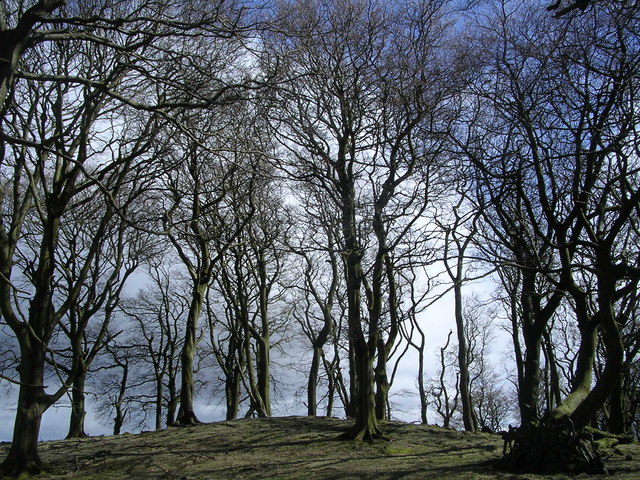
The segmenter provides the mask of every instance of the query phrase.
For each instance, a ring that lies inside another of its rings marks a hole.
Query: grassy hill
[[[467,480],[495,479],[521,480],[590,478],[586,475],[574,476],[557,475],[553,476],[526,475],[498,472],[491,468],[490,461],[499,457],[502,451],[502,440],[498,435],[465,433],[428,426],[391,422],[383,425],[384,431],[391,437],[391,441],[371,444],[335,440],[349,423],[337,419],[289,417],[282,418],[239,420],[132,435],[96,437],[76,440],[43,442],[41,446],[41,458],[51,466],[50,473],[36,477],[43,480],[56,479],[133,479],[194,480],[217,479],[406,479]],[[618,480],[640,480],[640,444],[620,446],[611,452],[609,464],[616,472],[610,478]],[[7,444],[3,444],[1,454],[6,453]]]

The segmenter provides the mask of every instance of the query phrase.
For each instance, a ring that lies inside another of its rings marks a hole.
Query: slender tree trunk
[[[269,337],[267,333],[266,339],[264,336],[258,341],[258,360],[257,364],[258,382],[258,394],[260,398],[261,407],[259,412],[260,416],[271,417],[270,392],[270,372]]]
[[[314,346],[312,359],[309,374],[307,393],[307,416],[317,416],[317,387],[319,367],[322,351],[322,349]]]
[[[420,334],[422,337],[420,347],[418,351],[419,360],[418,369],[418,379],[417,379],[419,394],[420,401],[420,405],[421,423],[426,425],[428,422],[427,410],[428,406],[428,402],[427,395],[425,387],[424,378],[424,335],[420,330]]]
[[[173,365],[170,365],[169,368],[167,388],[168,394],[168,398],[166,416],[166,426],[171,426],[175,425],[176,411],[178,407],[179,396],[177,391],[176,382],[176,374],[173,370]]]
[[[237,418],[239,409],[240,399],[241,369],[237,366],[232,367],[230,373],[226,376],[225,383],[226,411],[226,420],[232,420]]]
[[[552,411],[561,403],[562,399],[560,384],[560,378],[558,372],[557,362],[553,348],[552,340],[548,329],[545,329],[543,337],[544,342],[543,349],[545,356],[546,368],[549,373],[547,389],[548,393],[547,397],[547,407],[548,411]]]
[[[387,370],[389,359],[399,333],[399,326],[400,320],[398,316],[399,303],[394,275],[394,265],[387,248],[386,235],[380,213],[378,222],[377,234],[382,254],[380,258],[381,263],[380,268],[384,267],[384,276],[387,281],[387,296],[389,323],[388,335],[386,340],[378,330],[382,307],[382,293],[383,271],[375,273],[381,277],[377,281],[379,286],[375,288],[373,294],[379,296],[376,307],[377,311],[372,317],[376,320],[372,327],[376,330],[375,335],[377,346],[377,362],[375,370],[376,394],[376,415],[379,420],[386,420],[390,418],[390,413],[388,396],[391,386]]]
[[[376,418],[379,420],[387,420],[388,418],[387,414],[388,394],[390,387],[387,372],[387,350],[385,344],[384,339],[378,337],[377,346],[377,361],[374,373],[375,373],[375,382],[376,386],[375,395],[375,400]]]
[[[249,320],[246,318],[249,313],[245,311],[243,314],[244,338],[243,348],[244,352],[247,379],[248,381],[248,391],[250,399],[250,406],[244,418],[248,418],[255,413],[261,417],[266,417],[265,408],[263,404],[259,386],[256,380],[256,375],[252,357],[252,348],[251,339],[254,338],[250,332]]]
[[[357,415],[357,401],[356,403],[358,380],[356,365],[355,353],[352,341],[350,337],[349,342],[349,395],[346,397],[348,401],[346,405],[347,417],[355,419]]]
[[[86,413],[85,406],[85,390],[86,368],[84,362],[81,360],[81,365],[78,373],[73,382],[72,393],[70,423],[67,439],[76,438],[83,438],[88,436],[84,429],[84,425]]]
[[[461,256],[458,260],[458,279],[454,283],[454,306],[458,345],[458,359],[460,399],[462,410],[463,424],[466,431],[477,431],[478,427],[473,405],[470,389],[470,380],[467,341],[465,331],[462,294],[462,284],[459,279],[462,275],[461,271],[463,258]]]
[[[161,430],[163,425],[162,424],[163,390],[164,389],[162,376],[156,379],[156,388],[155,411],[155,430]]]
[[[198,282],[194,289],[187,320],[184,344],[181,353],[181,374],[180,407],[176,419],[177,425],[190,425],[199,423],[194,411],[195,380],[194,379],[194,361],[197,345],[197,326],[200,314],[205,298],[208,285],[203,282]]]
[[[122,426],[124,422],[125,418],[125,413],[123,409],[123,406],[126,395],[127,384],[128,380],[129,366],[128,361],[124,360],[126,361],[121,365],[123,369],[118,396],[114,405],[116,412],[114,419],[114,425],[113,434],[118,436],[121,432]]]
[[[510,308],[511,335],[516,366],[518,391],[524,382],[524,357],[522,350],[520,339],[520,329],[519,318],[517,310],[518,301],[516,299],[517,295],[511,293],[509,302]]]
[[[523,270],[522,297],[521,303],[523,312],[522,321],[523,325],[522,329],[525,349],[525,355],[522,381],[519,386],[518,394],[522,426],[537,421],[539,417],[540,369],[541,348],[544,324],[542,328],[536,315],[537,295],[535,288],[536,273],[531,270]]]
[[[268,284],[266,268],[266,262],[262,257],[258,261],[258,268],[260,280],[259,292],[261,328],[262,330],[260,338],[258,340],[258,386],[264,409],[263,415],[271,417],[270,387],[270,332],[268,304],[269,298]]]
[[[333,416],[333,409],[334,399],[336,387],[336,383],[332,367],[328,365],[323,354],[323,363],[324,363],[327,375],[328,383],[327,399],[326,416],[329,418]]]

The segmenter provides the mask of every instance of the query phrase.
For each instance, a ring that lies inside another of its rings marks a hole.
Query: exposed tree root
[[[197,425],[202,423],[198,419],[193,411],[179,413],[177,418],[173,425],[178,426],[184,426]]]
[[[360,425],[357,423],[348,429],[337,438],[341,440],[349,440],[362,441],[372,443],[377,440],[390,441],[390,438],[385,435],[384,434],[377,425]]]
[[[11,478],[9,477],[21,478],[26,474],[27,476],[36,475],[46,472],[49,468],[39,460],[31,460],[24,462],[22,462],[10,455],[0,466],[0,478]]]
[[[558,420],[550,419],[542,422],[538,425],[527,425],[517,428],[509,427],[509,431],[501,433],[504,441],[503,457],[496,462],[496,467],[503,470],[520,473],[536,473],[540,474],[561,473],[567,473],[608,474],[607,469],[590,432],[575,431],[571,421],[567,416]]]

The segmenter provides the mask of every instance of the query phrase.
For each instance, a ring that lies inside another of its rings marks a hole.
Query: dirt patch
[[[572,479],[591,478],[587,475],[565,476],[517,475],[495,471],[489,464],[502,454],[502,441],[499,436],[487,434],[470,434],[429,426],[390,422],[383,425],[383,431],[392,439],[371,444],[337,440],[338,435],[351,423],[335,419],[289,417],[281,418],[243,420],[205,424],[183,428],[170,428],[162,431],[137,435],[106,436],[74,440],[42,442],[41,458],[51,466],[51,472],[36,477],[43,480],[66,479],[139,479],[194,480],[217,479],[398,479],[475,480],[498,479],[511,480]],[[617,480],[638,480],[640,476],[640,444],[618,446],[610,452],[609,465],[616,472],[609,478]]]

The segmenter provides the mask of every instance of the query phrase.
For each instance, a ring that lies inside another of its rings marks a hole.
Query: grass
[[[43,480],[73,479],[94,480],[103,479],[178,480],[233,479],[349,479],[526,480],[591,478],[587,475],[571,476],[520,475],[495,471],[490,463],[502,454],[502,441],[499,436],[479,433],[466,433],[429,426],[392,422],[383,424],[383,431],[390,436],[391,442],[363,443],[336,440],[338,436],[350,423],[341,420],[321,418],[289,417],[230,421],[133,435],[94,437],[84,439],[42,442],[41,457],[50,466],[49,473],[36,477]],[[616,480],[640,480],[640,444],[612,447],[609,464],[616,472],[608,478]]]

